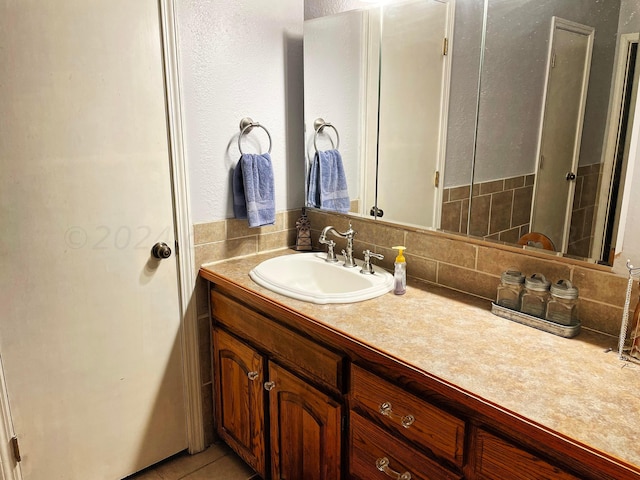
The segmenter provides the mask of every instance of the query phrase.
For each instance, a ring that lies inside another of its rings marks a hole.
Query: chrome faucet
[[[384,259],[384,255],[373,253],[368,249],[363,251],[364,258],[364,262],[362,267],[360,273],[364,274],[371,275],[375,273],[372,262],[373,258],[381,260]]]
[[[323,229],[319,238],[319,243],[328,245],[328,251],[326,261],[329,262],[336,262],[337,260],[334,250],[335,242],[332,240],[326,238],[329,233],[331,233],[336,236],[346,239],[346,249],[341,250],[344,257],[344,266],[350,268],[356,267],[357,266],[353,257],[353,239],[357,232],[352,229],[351,223],[349,223],[349,228],[344,232],[339,232],[332,226],[327,226]]]

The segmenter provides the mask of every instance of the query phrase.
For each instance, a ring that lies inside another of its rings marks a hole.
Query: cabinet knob
[[[376,467],[379,471],[383,472],[388,476],[396,480],[411,480],[412,476],[408,471],[401,473],[394,470],[390,468],[389,463],[390,463],[388,457],[383,457],[376,460]]]
[[[247,375],[249,379],[249,380],[253,381],[257,379],[259,375],[259,372],[255,371],[250,371],[252,372],[248,372]]]
[[[393,412],[391,402],[385,402],[379,405],[379,413],[390,418],[399,419],[401,424],[404,428],[408,428],[415,422],[415,418],[413,415],[409,414],[402,416],[397,414]]]
[[[264,386],[265,390],[270,391],[274,388],[275,388],[275,382],[271,381],[268,381],[264,383]]]

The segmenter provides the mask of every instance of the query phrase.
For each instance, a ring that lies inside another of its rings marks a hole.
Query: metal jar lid
[[[540,273],[536,273],[525,279],[525,288],[529,290],[536,291],[545,292],[543,291],[548,291],[550,286],[550,282],[546,280],[546,277]]]
[[[514,268],[513,270],[511,268],[501,274],[501,279],[502,283],[512,285],[520,285],[524,283],[525,279],[522,273]]]
[[[572,285],[572,283],[568,280],[561,280],[550,286],[550,291],[552,296],[564,299],[572,300],[578,298],[578,289]]]

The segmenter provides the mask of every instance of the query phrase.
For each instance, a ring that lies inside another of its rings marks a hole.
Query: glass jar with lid
[[[578,289],[568,280],[560,280],[550,286],[550,298],[547,305],[546,319],[567,326],[577,324],[577,309]]]
[[[541,318],[545,318],[549,293],[550,283],[542,273],[536,273],[525,279],[524,289],[521,296],[521,312]]]
[[[510,268],[501,274],[501,282],[497,290],[497,297],[496,304],[511,309],[516,310],[520,310],[520,300],[522,289],[525,279],[522,273],[515,268]]]

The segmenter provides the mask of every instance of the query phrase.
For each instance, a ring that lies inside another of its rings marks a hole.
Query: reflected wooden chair
[[[520,245],[534,247],[552,251],[556,251],[555,247],[551,239],[545,235],[541,233],[535,232],[530,232],[520,237],[517,243]]]

